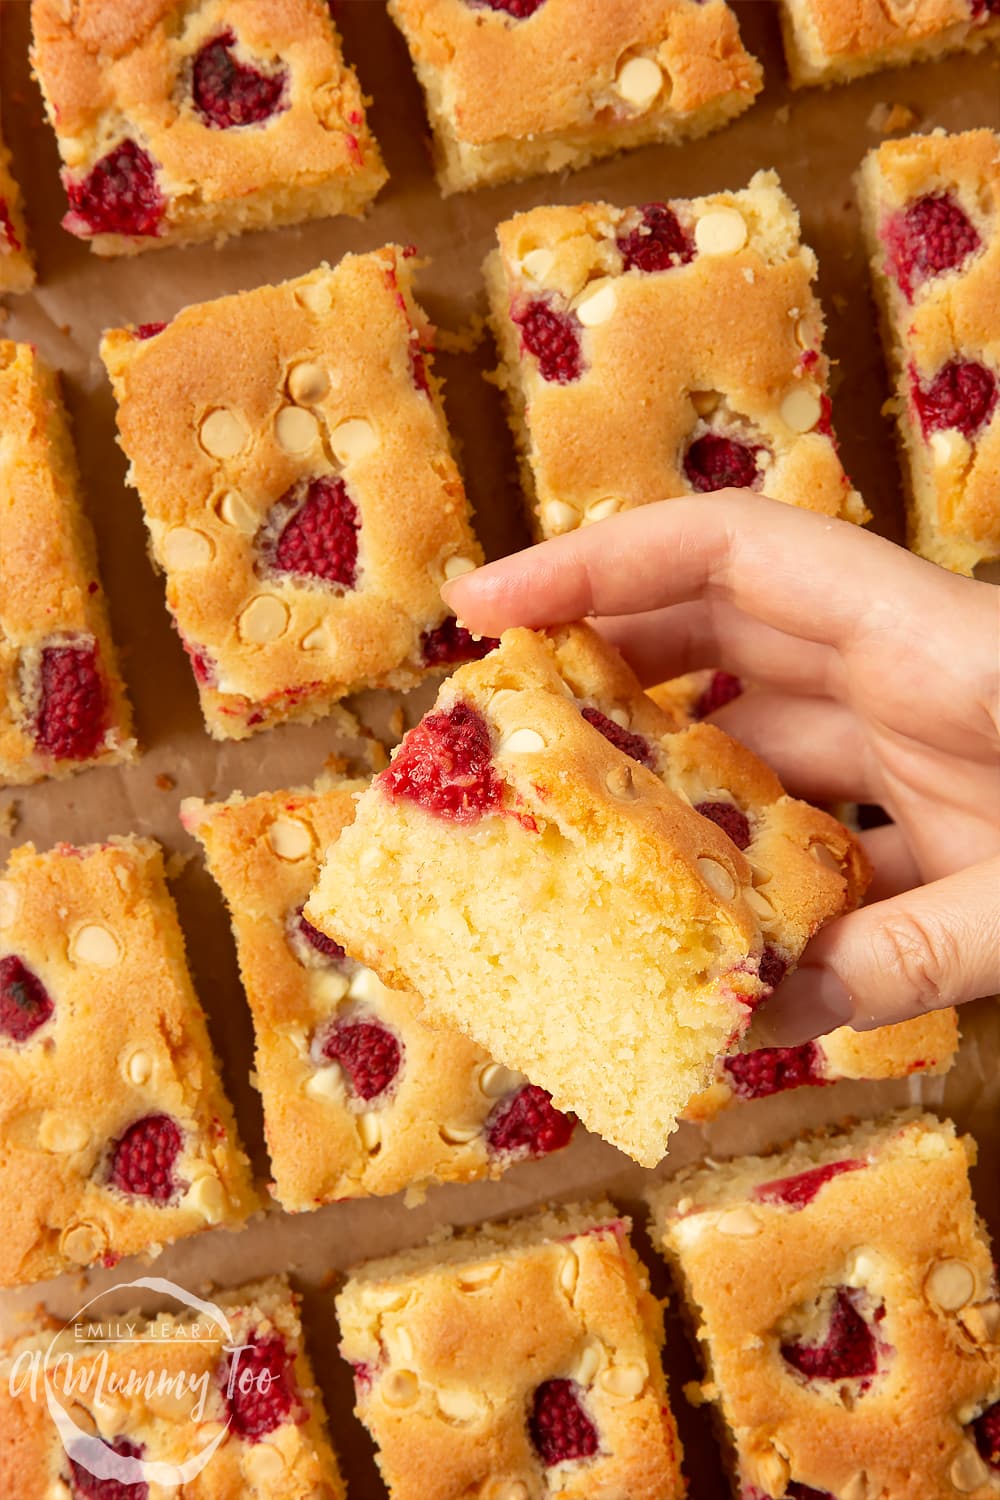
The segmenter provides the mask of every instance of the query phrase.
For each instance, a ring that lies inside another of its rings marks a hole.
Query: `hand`
[[[589,616],[648,685],[697,668],[718,666],[748,678],[755,687],[712,717],[774,767],[790,792],[817,801],[848,800],[882,804],[894,822],[862,836],[876,871],[869,905],[830,924],[808,943],[797,970],[779,988],[760,1016],[762,1041],[792,1046],[845,1024],[867,1030],[1000,990],[1000,590],[947,572],[860,528],[737,489],[710,496],[663,501],[593,525],[488,565],[445,586],[444,597],[466,626],[492,636],[513,625],[542,627]]]

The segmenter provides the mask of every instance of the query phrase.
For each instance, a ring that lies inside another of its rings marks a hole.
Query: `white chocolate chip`
[[[164,567],[169,571],[183,571],[204,567],[210,562],[215,550],[211,539],[202,531],[182,526],[175,526],[166,533],[161,544],[161,555]]]
[[[622,501],[617,497],[607,497],[595,502],[586,508],[584,520],[586,524],[592,524],[609,517],[620,510]]]
[[[250,433],[243,420],[227,408],[215,408],[204,417],[199,427],[199,440],[204,451],[212,457],[223,459],[234,457],[243,450],[249,439]]]
[[[310,651],[324,649],[327,643],[326,633],[323,625],[318,625],[309,631],[300,642],[301,650]]]
[[[120,960],[121,950],[118,940],[108,928],[99,923],[90,923],[79,927],[69,940],[69,958],[76,964],[84,964],[107,968],[115,966]]]
[[[332,300],[331,289],[328,281],[321,280],[307,283],[296,290],[295,295],[297,301],[307,310],[318,316],[322,316],[330,311]]]
[[[795,432],[803,434],[812,430],[819,421],[822,414],[822,406],[820,398],[814,390],[808,387],[795,387],[786,394],[780,405],[780,415],[785,424]]]
[[[358,1128],[362,1143],[369,1154],[374,1154],[380,1146],[381,1140],[381,1123],[376,1112],[368,1111],[357,1116]]]
[[[396,1286],[388,1285],[365,1287],[364,1295],[366,1304],[379,1311],[394,1311],[399,1310],[405,1306],[409,1299],[409,1293]]]
[[[456,1272],[456,1279],[460,1289],[467,1292],[478,1291],[494,1282],[500,1276],[501,1266],[495,1262],[485,1262],[467,1266]]]
[[[69,1489],[61,1480],[57,1480],[45,1490],[44,1500],[75,1500]]]
[[[253,535],[258,527],[258,519],[252,508],[238,491],[229,490],[224,492],[217,503],[216,511],[220,519],[226,524],[246,535]]]
[[[958,1259],[943,1259],[933,1266],[926,1279],[925,1290],[929,1298],[945,1311],[957,1311],[965,1306],[972,1300],[975,1293],[975,1277],[972,1270],[965,1262]]]
[[[539,247],[526,253],[521,262],[522,271],[529,277],[537,282],[543,282],[551,270],[555,262],[555,255],[550,249]]]
[[[264,644],[279,639],[288,627],[289,611],[283,601],[273,595],[260,594],[250,601],[237,619],[237,629],[242,640],[249,644]]]
[[[453,1390],[439,1389],[436,1393],[437,1403],[442,1413],[450,1420],[462,1423],[471,1423],[482,1419],[488,1412],[489,1406],[485,1397],[471,1390]]]
[[[631,717],[627,710],[619,706],[613,706],[608,711],[608,717],[621,728],[628,730],[631,725]]]
[[[971,1492],[988,1482],[990,1475],[988,1468],[974,1447],[969,1444],[965,1444],[952,1463],[950,1470],[950,1478],[956,1490],[965,1493]]]
[[[403,1407],[411,1405],[415,1402],[419,1393],[419,1382],[414,1372],[407,1370],[391,1370],[383,1378],[379,1387],[382,1398],[386,1404],[395,1407]]]
[[[595,289],[587,292],[577,304],[575,310],[580,322],[586,327],[594,327],[609,321],[616,309],[617,297],[613,283],[609,280],[604,280]]]
[[[450,1125],[440,1127],[439,1134],[446,1143],[458,1145],[467,1144],[482,1134],[482,1127],[478,1125],[466,1126]]]
[[[294,455],[300,455],[306,453],[315,446],[319,436],[319,422],[311,411],[295,406],[281,408],[275,419],[275,437],[278,444],[285,452]]]
[[[601,1364],[601,1355],[599,1346],[593,1342],[589,1342],[584,1346],[574,1367],[573,1378],[582,1386],[587,1387],[593,1383]]]
[[[741,1205],[722,1212],[716,1224],[717,1231],[724,1235],[734,1237],[754,1237],[761,1231],[761,1222],[757,1215],[747,1206]]]
[[[331,447],[338,461],[344,466],[362,459],[375,448],[377,440],[375,430],[371,423],[362,418],[353,418],[341,422],[333,431],[330,438]]]
[[[443,572],[445,579],[450,581],[476,569],[476,564],[472,559],[462,555],[455,555],[444,561]]]
[[[366,967],[360,967],[350,978],[348,992],[352,999],[372,1003],[377,1002],[384,993],[385,989],[378,977],[372,970]]]
[[[565,1249],[558,1274],[558,1279],[561,1290],[571,1301],[575,1292],[579,1276],[579,1259],[571,1250]]]
[[[989,1301],[964,1309],[959,1316],[959,1320],[974,1341],[981,1344],[995,1342],[1000,1331],[1000,1304],[996,1301]]]
[[[333,970],[312,968],[309,975],[308,983],[311,996],[327,1009],[334,1007],[348,991],[349,981],[347,976]]]
[[[626,764],[614,765],[605,777],[605,784],[610,793],[621,800],[634,800],[639,794],[635,784],[631,766]]]
[[[731,900],[735,895],[737,887],[734,879],[730,872],[720,862],[708,857],[700,857],[697,861],[697,867],[702,877],[711,887],[722,900]]]
[[[10,927],[16,919],[20,909],[20,894],[17,888],[10,881],[0,881],[0,930]]]
[[[579,513],[568,503],[561,501],[550,501],[541,507],[541,518],[544,529],[548,534],[555,535],[562,534],[576,528],[580,523]]]
[[[545,740],[538,732],[530,728],[524,727],[514,730],[505,736],[501,741],[498,747],[498,753],[509,754],[516,754],[537,753],[545,749]]]
[[[284,1457],[272,1443],[257,1441],[243,1447],[240,1462],[242,1473],[255,1489],[259,1488],[264,1493],[278,1493],[272,1487],[283,1480],[287,1467]]]
[[[330,1101],[343,1099],[344,1093],[344,1085],[342,1071],[338,1064],[317,1068],[304,1085],[306,1094],[312,1097]]]
[[[82,1266],[90,1264],[104,1252],[107,1246],[107,1238],[102,1228],[98,1225],[86,1222],[79,1222],[69,1226],[64,1230],[60,1242],[60,1251],[63,1256],[74,1263]]]
[[[639,109],[646,109],[658,95],[663,85],[663,74],[658,64],[649,57],[632,57],[626,62],[617,75],[616,84],[617,89],[622,98]]]
[[[478,1080],[481,1091],[489,1098],[499,1098],[521,1087],[525,1081],[523,1074],[516,1072],[496,1063],[489,1063],[481,1072]]]
[[[277,857],[285,861],[296,862],[310,855],[313,849],[313,834],[309,826],[298,818],[282,816],[275,819],[268,829],[267,835],[270,846]]]
[[[122,1074],[127,1081],[136,1086],[141,1086],[147,1082],[152,1074],[154,1061],[150,1053],[140,1047],[123,1055],[121,1067]]]
[[[83,1122],[73,1117],[54,1111],[48,1111],[42,1116],[38,1130],[38,1139],[42,1149],[55,1154],[71,1154],[81,1150],[89,1143],[90,1131]]]
[[[412,1338],[407,1328],[399,1325],[383,1336],[392,1362],[402,1364],[411,1364],[414,1360],[415,1352]]]
[[[757,917],[765,921],[773,920],[776,915],[775,909],[767,898],[751,886],[745,886],[742,891],[743,899]]]
[[[502,1484],[490,1494],[490,1500],[529,1500],[529,1491],[527,1485],[520,1481],[512,1481]]]
[[[956,461],[964,461],[970,453],[970,446],[967,439],[954,428],[932,433],[929,442],[935,465],[939,467],[945,467]]]
[[[840,860],[834,854],[829,847],[820,841],[814,841],[810,846],[810,852],[813,858],[820,864],[838,873],[842,873]]]
[[[185,1202],[209,1223],[219,1223],[223,1217],[226,1201],[225,1193],[219,1178],[212,1173],[205,1173],[195,1179],[185,1196]]]
[[[293,366],[289,373],[287,385],[289,393],[295,402],[308,405],[317,402],[328,392],[330,385],[329,377],[323,367],[312,361],[303,361]]]
[[[742,215],[735,208],[724,207],[708,211],[696,222],[694,237],[697,249],[706,255],[723,255],[734,254],[743,248],[748,238],[748,227]]]
[[[599,1382],[602,1388],[608,1395],[627,1400],[635,1399],[641,1392],[646,1382],[648,1372],[641,1364],[625,1364],[607,1369],[602,1373]]]

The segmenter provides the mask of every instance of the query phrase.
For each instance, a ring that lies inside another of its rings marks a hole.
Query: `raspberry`
[[[790,1366],[808,1379],[819,1380],[861,1379],[868,1383],[877,1370],[877,1344],[871,1328],[857,1308],[858,1292],[853,1288],[840,1287],[835,1291],[826,1338],[822,1344],[810,1345],[795,1342],[781,1345],[781,1356]],[[876,1311],[876,1320],[881,1312]]]
[[[202,647],[194,645],[182,637],[182,645],[191,662],[193,672],[198,683],[205,685],[214,686],[217,680],[215,663],[209,654]]]
[[[538,1086],[528,1084],[507,1100],[502,1100],[492,1112],[486,1123],[487,1142],[490,1150],[497,1154],[539,1157],[563,1148],[570,1140],[576,1123],[575,1116],[562,1113],[553,1106],[548,1092]]]
[[[744,1099],[760,1098],[808,1084],[820,1086],[829,1082],[821,1074],[822,1054],[814,1041],[799,1046],[784,1048],[764,1048],[724,1059],[723,1067],[734,1093]]]
[[[161,1114],[152,1114],[135,1121],[113,1146],[108,1178],[110,1184],[125,1193],[152,1199],[157,1202],[166,1202],[174,1196],[178,1187],[172,1171],[182,1143],[181,1129],[171,1117]]]
[[[344,948],[334,940],[318,929],[305,918],[300,907],[296,913],[297,925],[298,930],[312,948],[325,957],[335,961],[340,961],[346,959],[346,953]]]
[[[489,728],[483,716],[465,702],[457,702],[450,710],[429,715],[407,735],[388,768],[378,777],[378,783],[389,798],[404,797],[440,816],[459,823],[472,821],[501,807],[504,784],[493,767]]]
[[[99,1479],[80,1462],[69,1456],[74,1500],[148,1500],[148,1484],[143,1481],[129,1483],[115,1479]],[[103,1439],[99,1439],[102,1445],[123,1458],[141,1459],[144,1451],[143,1447],[123,1438],[118,1438],[110,1443]]]
[[[751,842],[751,834],[749,821],[745,814],[732,803],[707,801],[695,805],[694,810],[720,827],[740,850],[745,850]]]
[[[987,16],[1000,14],[1000,0],[971,0],[971,10],[973,19],[978,21]]]
[[[324,1057],[341,1065],[348,1077],[350,1092],[367,1101],[384,1092],[397,1076],[402,1062],[402,1047],[396,1036],[380,1023],[367,1021],[337,1024],[324,1041],[321,1050]]]
[[[730,487],[758,488],[761,477],[757,463],[757,454],[765,451],[762,445],[748,444],[710,431],[697,439],[690,445],[684,458],[683,467],[686,478],[696,492],[702,493]]]
[[[53,1015],[54,1004],[41,981],[16,955],[11,954],[0,959],[0,1034],[14,1042],[24,1042]]]
[[[627,730],[595,708],[585,706],[581,711],[585,721],[600,732],[612,745],[644,766],[652,766],[652,753],[648,742],[642,737]]]
[[[664,203],[650,203],[642,208],[642,224],[618,239],[617,246],[624,259],[624,270],[637,269],[645,273],[654,273],[692,261],[694,254],[693,244],[672,210]]]
[[[231,53],[237,39],[232,29],[227,29],[200,49],[194,60],[192,75],[192,94],[195,106],[206,125],[213,128],[226,129],[260,123],[289,107],[284,97],[288,75],[285,66],[271,74],[265,74],[253,67],[241,64]]]
[[[567,1379],[552,1379],[542,1384],[535,1390],[529,1424],[531,1440],[544,1465],[549,1466],[564,1462],[588,1458],[597,1453],[598,1439],[596,1427],[583,1409],[575,1382]]]
[[[89,642],[85,644],[45,647],[42,653],[40,676],[40,699],[34,732],[35,743],[39,750],[58,759],[85,760],[96,754],[104,737],[108,707],[106,687],[99,667],[97,643]]]
[[[862,1160],[848,1159],[819,1166],[789,1177],[774,1180],[758,1185],[753,1192],[754,1198],[761,1202],[782,1204],[797,1210],[812,1202],[826,1182],[843,1173],[862,1169],[866,1164]]]
[[[411,374],[415,387],[429,397],[431,396],[426,360],[423,352],[415,343],[410,349]]]
[[[144,341],[154,337],[164,330],[167,325],[165,321],[156,321],[145,323],[137,326],[134,332],[134,337],[139,340]]]
[[[971,440],[991,416],[997,400],[996,378],[990,370],[975,361],[953,360],[941,368],[928,386],[922,386],[911,369],[911,391],[925,438],[935,431],[955,428]]]
[[[582,355],[579,338],[579,324],[568,314],[557,310],[544,301],[534,299],[512,314],[513,321],[521,328],[521,346],[538,360],[539,372],[546,381],[565,384],[575,382],[582,374]]]
[[[769,991],[773,991],[785,976],[789,965],[788,961],[771,945],[765,945],[758,967],[758,977]]]
[[[516,20],[530,19],[546,0],[468,0],[475,8],[488,8],[494,11],[500,11],[505,13]]]
[[[977,1448],[982,1458],[995,1470],[1000,1471],[1000,1402],[997,1402],[981,1414],[972,1425]]]
[[[701,720],[741,695],[744,690],[741,679],[733,674],[723,671],[715,671],[709,683],[696,702],[693,709],[693,717],[697,720]]]
[[[981,238],[963,210],[950,194],[933,194],[920,197],[891,219],[886,229],[885,236],[889,266],[905,296],[911,301],[917,287],[930,278],[958,267],[981,246]]]
[[[0,252],[7,250],[14,252],[20,251],[23,247],[16,233],[6,199],[0,197]]]
[[[428,666],[457,663],[480,659],[498,646],[500,642],[494,637],[475,637],[453,617],[448,617],[443,623],[421,635],[421,655],[424,664]]]
[[[272,544],[270,562],[276,570],[302,577],[319,579],[330,584],[354,589],[357,570],[359,520],[357,508],[348,495],[344,481],[333,476],[309,480],[302,499],[300,484],[285,493],[272,509],[267,525],[273,528],[276,522],[282,526],[276,542]]]
[[[80,181],[66,183],[70,210],[63,220],[63,227],[72,233],[82,236],[110,233],[140,236],[156,236],[167,203],[156,182],[156,166],[149,154],[130,139],[125,139],[99,160],[88,175]]]
[[[230,1354],[224,1372],[226,1399],[233,1429],[241,1438],[256,1442],[284,1423],[300,1404],[294,1376],[294,1361],[279,1333],[252,1335],[247,1345]],[[304,1412],[295,1416],[292,1420],[303,1420]]]

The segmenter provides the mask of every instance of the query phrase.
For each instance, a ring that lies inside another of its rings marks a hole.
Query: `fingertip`
[[[826,966],[805,965],[797,969],[784,980],[756,1014],[753,1025],[754,1039],[757,1045],[769,1047],[795,1047],[815,1039],[852,1022],[855,1010],[854,1001],[840,977]]]

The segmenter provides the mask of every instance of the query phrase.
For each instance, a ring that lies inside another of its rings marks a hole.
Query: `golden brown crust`
[[[875,290],[881,307],[886,354],[895,379],[897,430],[907,476],[910,544],[914,551],[955,571],[970,574],[977,564],[1000,557],[1000,231],[1000,136],[986,129],[951,135],[940,132],[885,142],[867,155],[857,179]],[[956,270],[926,279],[908,302],[888,263],[885,234],[895,215],[923,196],[946,194],[960,207],[980,237],[981,247]],[[985,364],[997,380],[998,394],[991,416],[972,442],[953,427],[924,437],[912,397],[912,378],[925,385],[954,358]]]
[[[54,1008],[50,1017],[22,1042],[0,1035],[0,1177],[6,1209],[0,1248],[0,1285],[34,1281],[102,1259],[142,1252],[219,1222],[239,1225],[257,1205],[228,1101],[222,1092],[204,1021],[187,971],[182,935],[165,881],[160,850],[151,840],[116,838],[83,849],[65,845],[40,855],[30,843],[12,852],[0,886],[0,950],[19,959],[44,986]],[[110,1148],[135,1121],[160,1113],[171,1117],[183,1134],[175,1172],[179,1192],[167,1203],[122,1192],[106,1183]]]
[[[793,86],[838,83],[883,68],[901,66],[961,49],[977,51],[1000,36],[1000,18],[992,18],[984,8],[977,16],[973,0],[910,0],[905,4],[886,4],[879,0],[782,0],[781,13],[786,56]]]
[[[99,578],[93,534],[82,508],[75,457],[55,376],[30,345],[0,340],[0,421],[5,439],[0,447],[0,726],[0,783],[29,783],[47,776],[67,775],[86,766],[132,760],[135,754],[130,711],[118,668]],[[32,722],[38,707],[41,654],[46,646],[92,643],[96,645],[108,698],[106,732],[96,755],[84,761],[55,757],[36,748]]]
[[[203,713],[214,736],[236,738],[291,717],[317,718],[347,692],[366,686],[409,687],[425,676],[420,635],[448,618],[438,590],[449,571],[482,561],[435,385],[432,398],[415,378],[413,361],[432,336],[427,319],[412,297],[410,263],[398,246],[348,257],[333,270],[325,266],[295,280],[189,307],[151,339],[120,329],[106,335],[101,348],[117,398],[119,432],[145,512],[154,560],[166,573],[168,606],[189,649],[215,665],[216,681],[199,681]],[[359,518],[357,587],[349,588],[268,570],[260,551],[271,508],[296,486],[321,477],[344,481]]]
[[[125,140],[134,140],[155,162],[157,185],[167,204],[153,234],[95,233],[72,211],[64,226],[88,239],[98,254],[119,254],[209,238],[335,213],[360,213],[387,179],[377,146],[365,121],[364,101],[356,76],[344,63],[337,33],[323,0],[208,0],[193,11],[174,0],[143,0],[123,6],[116,0],[81,0],[69,8],[58,0],[32,0],[33,64],[58,141],[67,185],[80,184],[103,156]],[[260,123],[223,129],[208,125],[193,106],[190,78],[193,59],[201,47],[227,33],[235,33],[237,58],[263,72],[286,69],[285,107]]]
[[[17,293],[26,291],[34,284],[35,274],[28,243],[27,231],[20,188],[12,173],[10,153],[0,135],[0,293],[8,292]]]
[[[631,1500],[682,1500],[686,1490],[680,1470],[681,1452],[659,1359],[663,1336],[661,1307],[649,1293],[647,1274],[629,1244],[630,1223],[605,1202],[581,1208],[569,1206],[431,1246],[361,1268],[337,1298],[344,1356],[356,1366],[357,1412],[378,1443],[380,1469],[394,1500],[534,1500],[544,1494],[555,1500],[604,1500],[624,1494]],[[599,1451],[595,1457],[545,1468],[532,1444],[527,1417],[538,1388],[548,1380],[573,1380],[585,1412],[597,1430]]]

